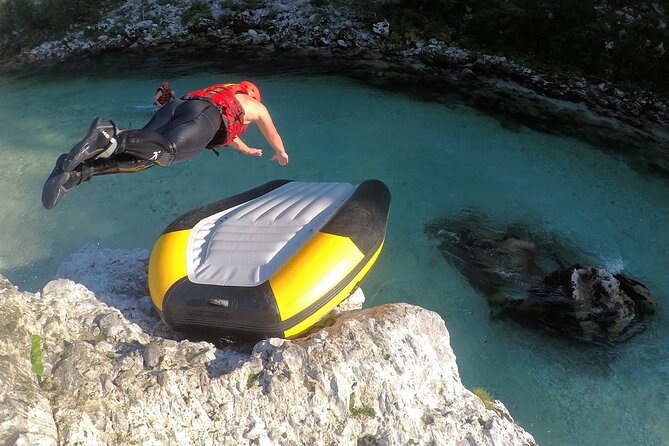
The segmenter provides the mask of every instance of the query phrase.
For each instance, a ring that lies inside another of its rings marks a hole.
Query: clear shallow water
[[[455,100],[446,105],[414,100],[402,94],[382,91],[332,75],[288,73],[255,75],[292,160],[283,168],[269,160],[271,151],[254,128],[245,139],[266,149],[264,158],[246,157],[228,148],[217,158],[207,151],[189,162],[139,173],[97,177],[68,194],[56,208],[48,212],[40,206],[41,188],[56,158],[84,135],[94,115],[108,116],[122,127],[143,125],[152,115],[151,98],[159,82],[168,77],[178,95],[208,84],[248,77],[249,71],[232,72],[202,64],[172,65],[159,74],[148,68],[126,73],[118,66],[102,65],[40,74],[0,75],[0,158],[4,167],[0,173],[0,272],[24,290],[37,291],[49,280],[64,257],[90,241],[109,248],[149,248],[167,224],[189,209],[253,187],[278,177],[307,181],[359,181],[377,177],[389,185],[393,198],[387,241],[381,257],[363,284],[368,306],[403,300],[440,312],[449,329],[463,381],[468,388],[484,387],[507,405],[515,419],[543,445],[661,445],[669,443],[669,330],[665,308],[669,292],[669,183],[641,175],[622,162],[571,139],[542,134],[521,127],[511,131],[494,118],[478,112]],[[559,232],[589,254],[591,261],[641,281],[655,293],[661,309],[651,329],[612,350],[588,348],[489,318],[487,305],[448,264],[422,230],[425,223],[437,218],[457,214],[468,208],[482,211],[500,224],[527,219]]]

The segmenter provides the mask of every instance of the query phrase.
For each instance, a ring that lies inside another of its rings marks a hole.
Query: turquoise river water
[[[368,306],[403,300],[438,312],[447,323],[462,379],[467,388],[483,387],[506,404],[514,418],[543,445],[588,445],[617,446],[669,444],[669,327],[666,310],[669,297],[669,182],[639,173],[620,160],[574,139],[539,133],[525,127],[507,125],[455,98],[444,104],[422,101],[398,92],[385,91],[327,72],[276,69],[269,74],[190,63],[126,71],[122,62],[0,74],[0,191],[0,272],[25,291],[39,291],[68,254],[91,242],[107,248],[149,248],[167,224],[189,209],[279,178],[313,181],[343,181],[357,183],[368,178],[382,179],[392,191],[392,207],[386,244],[379,260],[363,284]],[[660,309],[652,326],[626,343],[609,349],[587,347],[490,318],[488,305],[444,259],[422,228],[432,219],[460,214],[465,209],[480,210],[499,223],[529,219],[569,238],[597,264],[645,283],[656,296]],[[271,151],[256,129],[248,131],[248,144],[265,147],[265,156],[256,159],[225,148],[219,158],[206,151],[189,162],[139,173],[97,177],[70,193],[51,212],[41,208],[40,190],[57,156],[81,139],[94,115],[109,117],[121,127],[141,127],[152,115],[151,97],[162,78],[169,78],[178,95],[210,84],[250,78],[258,82],[291,158],[289,166],[281,167],[269,160]]]

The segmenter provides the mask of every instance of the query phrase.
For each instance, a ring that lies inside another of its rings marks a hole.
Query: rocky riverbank
[[[307,58],[336,66],[341,72],[381,86],[401,87],[410,93],[427,94],[439,101],[439,93],[457,92],[468,96],[476,106],[517,120],[518,124],[576,137],[623,156],[632,164],[645,170],[669,175],[669,99],[647,91],[625,91],[608,82],[594,82],[578,76],[567,77],[537,72],[504,57],[478,53],[450,45],[438,39],[417,39],[400,45],[389,40],[390,25],[387,20],[351,6],[305,0],[282,0],[268,5],[247,0],[228,1],[152,0],[128,0],[117,10],[109,11],[99,23],[68,33],[62,40],[45,42],[34,48],[22,52],[18,59],[22,64],[46,61],[70,61],[111,51],[147,49],[157,49],[161,52],[189,49],[208,49],[214,58],[217,51],[240,49],[262,53],[278,52],[295,61]]]
[[[437,314],[406,303],[359,309],[365,297],[358,291],[307,337],[294,340],[268,339],[255,345],[221,347],[205,342],[190,342],[167,329],[153,311],[146,290],[147,251],[102,250],[90,245],[66,259],[57,274],[64,278],[49,282],[39,294],[21,292],[0,275],[0,310],[3,314],[0,371],[0,436],[5,444],[75,445],[184,444],[213,445],[400,445],[411,444],[536,446],[533,437],[517,425],[500,401],[484,401],[462,386],[445,323]]]

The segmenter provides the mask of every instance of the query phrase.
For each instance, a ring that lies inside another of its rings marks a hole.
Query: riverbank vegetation
[[[361,16],[371,23],[387,20],[390,25],[386,44],[411,45],[418,39],[429,40],[434,38],[466,49],[509,57],[538,71],[584,76],[592,79],[613,82],[632,89],[649,89],[667,93],[669,73],[669,39],[668,12],[662,1],[650,0],[403,0],[361,0],[352,4],[338,0],[310,0],[316,8],[358,7]],[[104,0],[93,2],[85,0],[0,0],[0,57],[11,57],[44,41],[61,38],[69,31],[83,28],[100,20],[106,13],[123,4],[124,0]],[[192,0],[192,6],[185,11],[208,9],[213,5],[238,9],[244,6],[227,0],[214,1]],[[151,0],[136,0],[142,10]],[[187,22],[193,14],[184,14],[180,20]],[[158,0],[158,4],[168,4],[175,0]]]
[[[418,38],[437,38],[466,48],[509,57],[539,70],[582,75],[631,86],[657,89],[666,92],[669,75],[669,31],[667,11],[660,2],[641,0],[610,0],[606,1],[584,0],[483,0],[474,2],[467,0],[400,0],[398,4],[386,4],[380,7],[378,15],[385,17],[390,21],[390,39],[399,43]]]
[[[0,0],[0,37],[1,47],[0,56],[10,56],[18,53],[25,48],[30,48],[44,41],[61,37],[69,30],[77,26],[92,24],[102,17],[105,12],[120,5],[123,0],[103,0],[99,1],[75,0]]]

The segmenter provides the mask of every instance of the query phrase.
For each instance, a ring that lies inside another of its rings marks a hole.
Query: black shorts
[[[169,141],[174,149],[174,163],[192,158],[216,139],[222,122],[221,113],[215,105],[204,98],[200,99],[182,99],[167,104],[159,109],[143,129],[155,132],[159,134]]]

